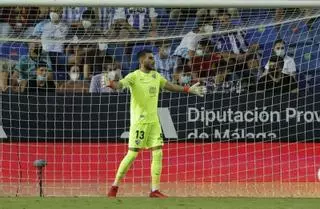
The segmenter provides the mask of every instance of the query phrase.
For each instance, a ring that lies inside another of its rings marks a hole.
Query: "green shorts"
[[[161,128],[159,122],[155,122],[157,123],[140,123],[134,124],[130,126],[129,139],[129,148],[133,148],[146,149],[159,146],[163,146],[163,136]]]

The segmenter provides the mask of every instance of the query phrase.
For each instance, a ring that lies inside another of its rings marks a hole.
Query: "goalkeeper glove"
[[[184,91],[188,93],[194,94],[202,97],[204,96],[204,93],[205,95],[207,91],[205,86],[199,86],[200,84],[200,82],[197,82],[197,83],[191,86],[192,87],[186,86],[184,87]]]

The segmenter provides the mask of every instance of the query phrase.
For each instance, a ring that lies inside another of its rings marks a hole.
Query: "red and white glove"
[[[192,87],[186,86],[184,87],[184,91],[188,93],[189,93],[203,97],[206,94],[207,90],[205,86],[199,86],[200,84],[200,82],[197,82],[197,83],[191,86]]]

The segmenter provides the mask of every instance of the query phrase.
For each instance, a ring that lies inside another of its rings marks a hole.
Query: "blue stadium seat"
[[[257,29],[254,29],[248,30],[245,38],[248,43],[250,44],[259,43],[261,49],[263,50],[267,50],[272,48],[274,43],[277,39],[277,31],[275,27],[271,26],[268,27],[262,26]]]
[[[288,44],[296,44],[300,42],[305,43],[308,38],[308,28],[304,21],[300,21],[298,22],[292,22],[281,25],[279,33],[281,38]]]
[[[12,60],[19,60],[21,56],[26,55],[28,55],[28,48],[27,44],[21,43],[17,43],[7,42],[9,43],[4,43],[0,44],[0,57],[5,58]]]
[[[312,43],[320,43],[320,18],[317,19],[312,23],[310,28],[308,32],[308,41]]]
[[[124,56],[125,50],[125,45],[123,44],[108,44],[108,46],[106,52],[109,55],[113,56],[116,60],[121,61],[123,54]]]
[[[185,34],[189,32],[194,29],[197,24],[196,19],[195,17],[190,17],[188,18],[187,18],[182,27],[181,29],[181,25],[180,28],[181,30],[182,28],[182,33]]]
[[[247,31],[245,38],[246,40],[249,45],[257,43],[260,45],[260,52],[262,56],[262,60],[261,63],[263,67],[266,63],[267,63],[270,58],[272,52],[272,48],[274,44],[274,43],[277,39],[277,29],[272,26],[268,27],[262,26],[257,29],[251,29]]]
[[[320,44],[314,44],[310,45],[298,45],[296,51],[295,56],[294,58],[297,66],[300,70],[300,72],[304,72],[302,73],[318,70],[316,69],[320,69]]]

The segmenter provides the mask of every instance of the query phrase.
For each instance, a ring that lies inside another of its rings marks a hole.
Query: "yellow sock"
[[[162,149],[152,150],[152,161],[151,168],[152,186],[152,191],[158,190],[160,185],[160,180],[162,168],[162,155],[163,157]]]
[[[115,180],[113,185],[115,186],[119,186],[118,185],[122,179],[126,174],[129,169],[136,158],[138,154],[138,152],[136,152],[129,150],[127,154],[123,159],[120,164],[117,172]]]

